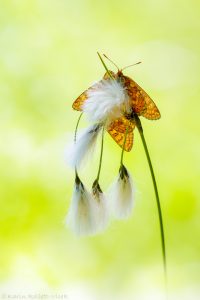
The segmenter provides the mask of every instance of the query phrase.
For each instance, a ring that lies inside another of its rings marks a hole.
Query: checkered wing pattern
[[[110,123],[107,129],[108,132],[119,146],[120,146],[122,149],[124,145],[124,150],[128,152],[131,151],[133,144],[133,130],[135,126],[135,123],[132,121],[124,117],[120,117],[122,118],[119,118]],[[125,140],[125,144],[124,142]]]
[[[130,78],[126,76],[124,76],[124,84],[131,99],[132,103],[133,111],[139,115],[140,117],[140,115],[148,119],[153,120],[159,119],[161,116],[159,111],[157,107],[153,101],[148,95],[135,81]]]

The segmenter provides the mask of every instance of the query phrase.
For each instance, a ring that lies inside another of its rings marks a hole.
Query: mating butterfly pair
[[[112,71],[106,72],[103,78],[105,80],[110,80],[110,74],[112,75],[113,79],[118,80],[123,84],[123,86],[126,90],[131,102],[131,108],[132,112],[129,114],[125,114],[121,117],[116,119],[110,123],[106,129],[108,133],[112,136],[116,143],[126,151],[131,151],[133,144],[133,131],[136,125],[134,115],[141,116],[151,120],[155,120],[161,117],[160,113],[157,107],[153,101],[148,95],[135,81],[128,77],[124,75],[120,69],[117,73],[113,73]],[[85,101],[87,101],[88,95],[88,91],[97,87],[98,83],[92,86],[87,90],[82,93],[74,102],[72,106],[74,110],[82,111],[82,107]]]

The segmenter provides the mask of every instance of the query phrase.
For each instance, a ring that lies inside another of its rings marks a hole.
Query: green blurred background
[[[72,103],[81,92],[103,76],[104,70],[95,52],[107,53],[120,67],[142,60],[142,64],[126,70],[126,74],[136,80],[152,97],[161,111],[162,118],[155,122],[142,119],[158,182],[164,217],[167,248],[170,299],[200,299],[200,218],[199,189],[200,171],[199,112],[200,44],[200,1],[163,0],[117,1],[19,0],[1,0],[0,19],[0,166],[0,281],[0,295],[40,293],[65,295],[71,300],[122,299],[162,299],[163,276],[158,219],[151,178],[139,135],[136,130],[134,150],[125,156],[126,165],[134,178],[136,189],[135,207],[131,218],[126,221],[113,221],[104,233],[90,238],[76,238],[64,224],[73,188],[74,173],[65,162],[65,151],[67,143],[71,141],[78,115],[71,107]],[[118,173],[120,149],[107,135],[105,143],[105,151],[101,185],[105,191]],[[80,171],[86,185],[90,187],[97,170],[98,152],[92,164]],[[81,124],[82,128],[88,123],[85,119]]]

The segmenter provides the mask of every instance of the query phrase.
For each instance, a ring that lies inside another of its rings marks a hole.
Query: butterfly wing
[[[82,107],[85,101],[87,100],[88,96],[88,92],[93,89],[97,89],[100,82],[101,84],[102,80],[100,80],[100,81],[91,86],[90,88],[85,91],[73,102],[72,107],[73,109],[78,111],[82,111]],[[110,79],[110,75],[106,72],[103,77],[103,80],[107,80]],[[112,71],[108,71],[114,76],[115,75]]]
[[[124,76],[124,84],[131,99],[134,112],[148,119],[153,120],[159,119],[161,116],[159,111],[157,107],[153,101],[148,95],[135,81],[130,78],[126,76]]]
[[[132,121],[124,117],[123,117],[116,119],[112,122],[109,125],[107,129],[108,132],[118,145],[119,145],[122,149],[124,145],[124,150],[128,152],[131,151],[133,144],[133,130],[135,126],[135,123]],[[126,138],[125,145],[124,143],[124,139]],[[127,129],[127,133],[126,131]]]
[[[73,102],[72,107],[73,109],[78,111],[82,111],[82,106],[87,98],[87,94],[88,90],[85,91]]]

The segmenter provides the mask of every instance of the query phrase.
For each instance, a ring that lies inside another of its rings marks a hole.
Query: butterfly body
[[[103,80],[115,80],[121,83],[125,90],[128,95],[130,103],[130,107],[129,111],[124,110],[122,113],[122,116],[113,120],[106,127],[107,131],[121,148],[124,147],[124,151],[131,151],[133,144],[133,131],[136,125],[135,120],[135,115],[144,117],[150,120],[155,120],[160,118],[160,113],[157,107],[153,101],[145,91],[132,79],[127,76],[126,77],[120,69],[117,73],[111,71],[105,73]],[[76,99],[72,105],[73,109],[77,110],[82,111],[83,104],[87,101],[88,97],[88,92],[94,89],[98,89],[99,82],[92,86],[84,92]]]

